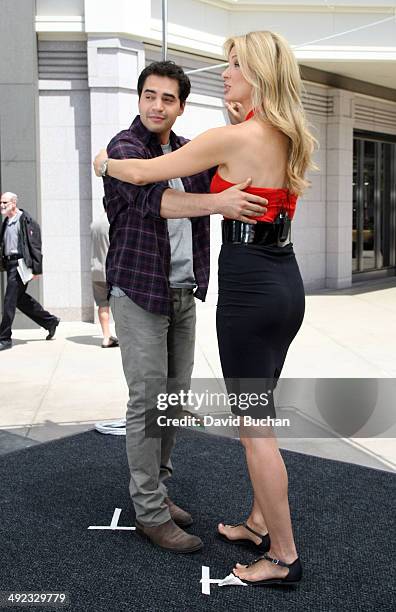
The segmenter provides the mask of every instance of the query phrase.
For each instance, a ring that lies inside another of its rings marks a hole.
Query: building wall
[[[93,320],[93,300],[90,273],[90,225],[92,218],[91,168],[91,135],[90,96],[87,77],[86,41],[39,41],[39,65],[40,153],[42,200],[42,231],[46,264],[43,279],[44,303],[64,320]]]
[[[396,135],[396,103],[383,100],[368,96],[356,94],[354,97],[354,129],[359,130],[363,130],[392,135]]]
[[[38,166],[38,152],[39,148],[38,117],[37,58],[35,26],[35,0],[0,0],[0,37],[1,41],[0,82],[0,190],[16,192],[20,198],[18,204],[40,222],[41,213],[40,200],[40,188]],[[41,281],[33,281],[28,289],[37,300],[42,298]],[[32,322],[18,311],[15,324],[20,327],[31,327]],[[0,286],[0,293],[4,292],[5,284],[5,273]],[[2,301],[0,294],[0,312]]]

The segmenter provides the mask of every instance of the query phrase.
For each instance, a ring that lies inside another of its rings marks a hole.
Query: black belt
[[[286,223],[277,223],[259,222],[252,224],[236,220],[222,220],[222,239],[223,243],[251,244],[262,245],[278,245],[282,243],[286,243],[289,236],[290,224],[290,220]]]
[[[9,255],[5,255],[3,256],[6,262],[7,261],[12,261],[17,260],[22,258],[22,255],[20,254],[13,254]]]

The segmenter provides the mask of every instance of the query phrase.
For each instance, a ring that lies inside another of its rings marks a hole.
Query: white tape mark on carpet
[[[202,588],[202,594],[210,595],[211,591],[210,584],[217,584],[220,586],[249,586],[244,583],[237,577],[233,573],[229,574],[226,578],[222,579],[210,579],[210,568],[207,566],[202,566],[202,577],[200,581]]]
[[[104,526],[89,526],[88,529],[101,530],[136,530],[136,527],[122,526],[118,526],[118,523],[120,515],[123,509],[119,508],[115,508],[112,519],[110,525]]]

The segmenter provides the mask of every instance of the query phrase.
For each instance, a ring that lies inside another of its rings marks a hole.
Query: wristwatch
[[[108,161],[109,161],[107,157],[101,165],[99,170],[100,172],[101,177],[105,177],[107,175]]]

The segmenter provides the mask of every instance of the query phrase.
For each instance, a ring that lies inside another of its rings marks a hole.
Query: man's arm
[[[168,181],[164,181],[142,186],[137,186],[117,180],[105,177],[105,181],[114,181],[114,186],[119,195],[131,206],[144,217],[149,216],[160,218],[161,199],[165,190],[169,189]],[[132,143],[125,139],[120,139],[108,145],[108,150],[111,151],[111,155],[116,159],[144,159],[144,153],[141,147]]]
[[[263,215],[267,210],[265,207],[268,201],[260,197],[243,191],[251,182],[250,178],[243,183],[234,186],[218,194],[194,194],[182,192],[172,189],[168,189],[163,193],[161,201],[160,213],[161,217],[168,218],[189,218],[215,214],[220,214],[230,219],[235,219],[253,224],[256,223],[253,217]]]
[[[33,220],[29,224],[29,228],[25,226],[27,246],[29,250],[32,260],[32,271],[35,276],[38,276],[42,274],[42,259],[43,261],[42,251],[41,230],[40,226],[37,221]]]

